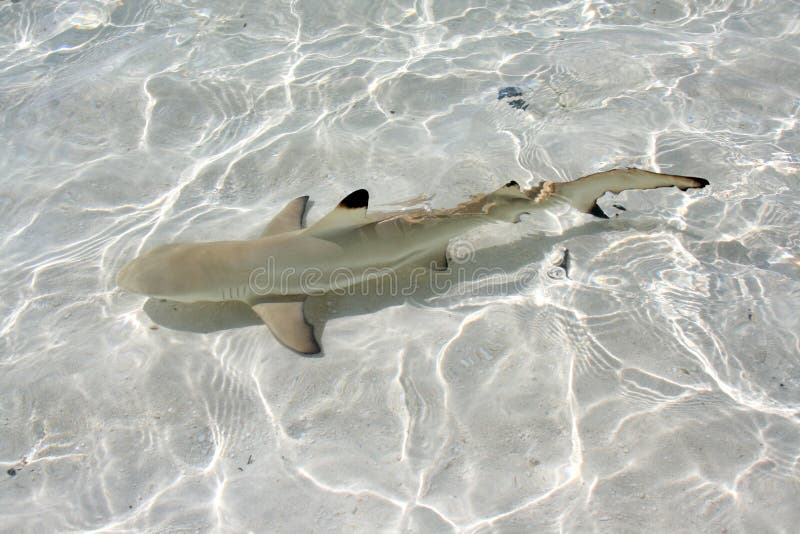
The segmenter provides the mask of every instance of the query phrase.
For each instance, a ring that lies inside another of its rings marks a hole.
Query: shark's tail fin
[[[674,186],[682,190],[704,187],[710,183],[703,178],[689,177],[656,173],[633,168],[627,169],[618,169],[592,174],[570,182],[552,184],[556,195],[566,200],[572,206],[581,211],[603,218],[609,218],[596,204],[597,199],[607,192],[618,193],[625,190],[634,189],[649,189]]]

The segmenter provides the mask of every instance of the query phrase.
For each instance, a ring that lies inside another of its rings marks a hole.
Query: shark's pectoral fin
[[[309,196],[303,196],[290,201],[269,223],[261,234],[262,237],[283,233],[296,230],[303,228],[303,220]]]
[[[563,198],[578,210],[603,218],[608,218],[597,205],[596,200],[606,192],[617,193],[626,190],[637,189],[641,190],[673,186],[683,190],[694,188],[702,188],[709,184],[707,179],[655,173],[638,169],[618,169],[592,174],[570,182],[562,183],[545,183],[552,187],[556,197]]]
[[[364,189],[360,189],[351,193],[340,202],[337,207],[312,226],[309,230],[312,234],[318,234],[333,230],[359,226],[365,223],[366,214],[369,200],[369,193]]]
[[[270,329],[276,339],[289,348],[303,354],[318,354],[321,349],[314,335],[313,328],[306,320],[303,310],[305,300],[298,301],[260,303],[252,305],[253,309]]]

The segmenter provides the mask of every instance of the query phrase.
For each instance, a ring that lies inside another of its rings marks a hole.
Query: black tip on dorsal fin
[[[519,184],[516,181],[512,180],[513,181],[509,181],[505,186],[506,187],[518,187]]]
[[[354,209],[367,208],[369,200],[369,192],[365,189],[360,189],[351,193],[347,196],[339,203],[338,208]]]

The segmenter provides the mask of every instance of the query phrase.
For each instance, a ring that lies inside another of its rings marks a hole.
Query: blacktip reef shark
[[[308,198],[304,196],[290,201],[268,225],[260,237],[252,240],[170,244],[160,246],[140,256],[123,267],[116,277],[118,287],[134,293],[181,302],[220,301],[242,301],[250,305],[282,344],[302,354],[315,354],[322,351],[311,326],[304,315],[304,302],[307,295],[338,291],[365,282],[379,272],[396,271],[415,265],[440,269],[447,268],[447,247],[450,240],[482,224],[499,221],[517,223],[523,214],[532,214],[561,202],[597,217],[608,218],[598,206],[596,200],[607,192],[616,193],[632,189],[641,190],[673,186],[683,190],[706,187],[708,181],[701,178],[662,174],[631,168],[600,172],[569,182],[544,181],[526,190],[513,181],[491,193],[477,196],[453,208],[437,210],[421,209],[389,213],[367,213],[369,193],[362,188],[346,196],[334,210],[309,227],[303,224]]]

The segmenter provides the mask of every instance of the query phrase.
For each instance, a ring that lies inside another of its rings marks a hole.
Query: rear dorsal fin
[[[313,233],[324,232],[330,230],[358,226],[365,223],[365,219],[369,200],[369,193],[364,189],[359,189],[346,196],[337,206],[337,207],[313,225],[309,230]]]
[[[496,190],[493,194],[500,196],[506,196],[522,198],[527,198],[527,196],[522,192],[521,188],[517,182],[512,180],[507,183],[503,186]]]
[[[260,236],[264,237],[297,230],[303,228],[303,220],[309,196],[303,196],[295,199],[286,204],[284,208],[271,220]]]

